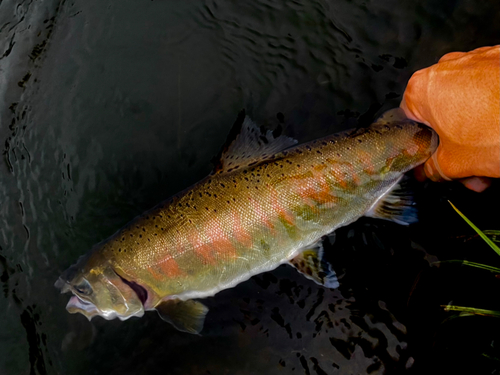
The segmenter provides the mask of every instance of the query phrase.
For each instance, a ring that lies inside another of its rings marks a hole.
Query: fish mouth
[[[103,315],[92,302],[85,300],[74,294],[70,299],[66,307],[67,311],[72,314],[80,313],[87,317],[90,321],[92,317],[99,315],[103,316]]]
[[[125,284],[130,288],[130,293],[137,296],[135,297],[140,301],[140,305],[134,307],[128,303],[126,296],[122,294],[126,311],[123,313],[116,311],[112,308],[104,309],[98,307],[92,302],[88,300],[76,293],[70,282],[63,275],[59,277],[54,286],[59,289],[61,293],[71,292],[73,294],[66,305],[66,310],[72,314],[80,313],[88,318],[89,322],[94,316],[100,316],[107,320],[118,318],[123,321],[128,319],[134,316],[139,317],[143,316],[145,311],[145,305],[148,299],[149,295],[148,291],[143,287],[135,282],[126,280],[115,272],[116,276]]]

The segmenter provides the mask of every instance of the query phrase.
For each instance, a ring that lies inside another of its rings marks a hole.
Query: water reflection
[[[479,296],[476,305],[491,300],[489,284],[471,283],[480,276],[435,277],[429,266],[435,253],[442,257],[453,256],[449,238],[463,233],[452,213],[447,213],[446,199],[450,197],[481,224],[497,229],[499,225],[481,216],[482,208],[498,201],[495,191],[476,196],[455,186],[422,185],[422,223],[410,229],[364,220],[340,231],[329,250],[342,281],[340,290],[325,290],[284,266],[205,300],[210,310],[202,337],[179,333],[152,313],[126,322],[93,320],[66,314],[66,302],[52,286],[59,274],[81,254],[141,212],[205,176],[238,111],[245,107],[257,123],[272,127],[282,124],[286,133],[304,141],[351,127],[367,125],[377,113],[397,105],[411,72],[435,62],[444,53],[498,43],[497,2],[435,1],[405,2],[259,1],[240,3],[224,1],[163,2],[7,1],[0,2],[0,136],[4,145],[0,174],[0,322],[0,372],[10,374],[42,374],[65,373],[274,374],[279,373],[332,374],[397,373],[421,370],[439,323],[445,318],[438,306],[457,298]],[[458,288],[438,294],[436,285],[447,281]],[[467,361],[491,372],[496,368],[472,357]],[[493,333],[497,327],[489,321],[478,326]],[[441,229],[443,222],[455,223],[447,230]]]

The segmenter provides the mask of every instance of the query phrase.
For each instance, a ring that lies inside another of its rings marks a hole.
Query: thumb
[[[438,154],[440,150],[440,147],[438,147],[438,150],[432,155],[430,159],[428,159],[424,166],[424,170],[427,177],[433,181],[437,182],[448,181],[452,179],[445,175],[440,166],[438,160]]]

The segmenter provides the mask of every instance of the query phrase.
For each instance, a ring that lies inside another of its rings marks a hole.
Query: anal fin
[[[195,334],[199,334],[203,328],[205,317],[208,311],[208,308],[200,302],[192,300],[183,301],[176,299],[174,300],[166,300],[161,302],[155,307],[162,320],[163,320],[171,324],[180,331]]]
[[[322,243],[322,239],[314,244],[305,248],[300,254],[290,260],[289,259],[289,264],[296,268],[298,272],[302,273],[307,278],[319,284],[328,288],[339,288],[339,283],[336,274],[331,265],[324,257],[324,252]]]

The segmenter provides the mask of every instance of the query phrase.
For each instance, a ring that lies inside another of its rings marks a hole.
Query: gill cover
[[[116,318],[125,320],[133,316],[141,317],[144,313],[144,308],[141,299],[128,282],[121,277],[107,264],[100,265],[95,267],[86,267],[86,261],[88,257],[86,256],[80,258],[77,264],[72,266],[60,276],[55,285],[63,293],[71,291],[73,294],[65,308],[71,313],[80,313],[90,319],[95,316],[101,316],[108,320]]]

